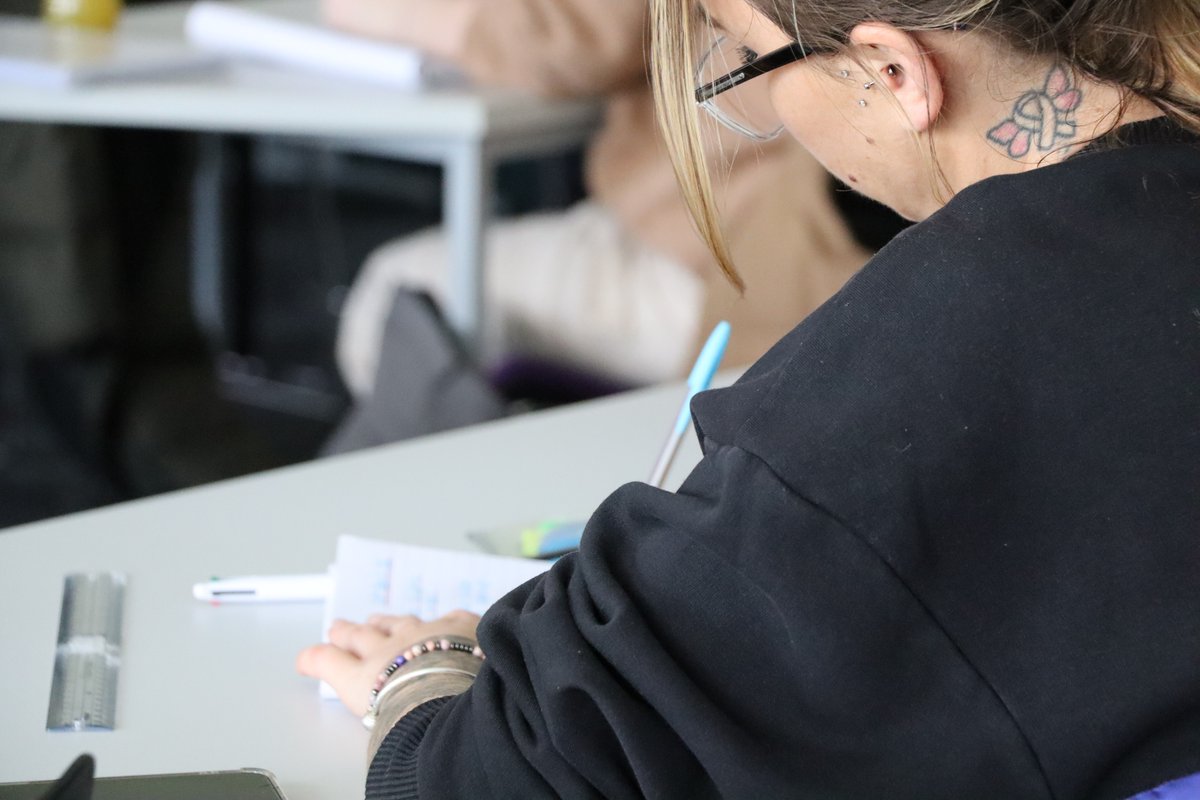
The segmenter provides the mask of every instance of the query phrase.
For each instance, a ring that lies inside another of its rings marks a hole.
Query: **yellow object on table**
[[[108,30],[114,27],[122,9],[122,0],[42,0],[42,15],[45,20],[53,24]]]

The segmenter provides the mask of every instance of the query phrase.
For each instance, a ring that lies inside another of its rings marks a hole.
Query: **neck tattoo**
[[[1034,148],[1042,152],[1049,152],[1062,142],[1073,139],[1076,131],[1075,113],[1083,99],[1082,91],[1072,85],[1069,73],[1059,65],[1048,72],[1043,89],[1026,91],[1014,104],[1011,116],[990,130],[987,135],[989,141],[1005,150],[1009,158],[1018,159],[1024,157]]]

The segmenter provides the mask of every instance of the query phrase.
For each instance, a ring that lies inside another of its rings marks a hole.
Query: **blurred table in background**
[[[446,316],[468,343],[473,342],[483,312],[480,275],[484,262],[482,233],[489,219],[495,166],[503,160],[556,154],[580,147],[600,123],[601,105],[590,100],[552,101],[513,91],[431,88],[408,92],[263,65],[237,63],[219,71],[104,83],[63,90],[0,83],[0,120],[274,136],[342,152],[360,153],[438,165],[443,168],[444,221],[452,243],[452,300]],[[224,213],[221,195],[225,158],[220,135],[202,140],[194,186],[193,305],[197,319],[209,339],[222,346],[228,338],[221,236],[229,222]],[[188,3],[171,2],[126,10],[119,28],[121,32],[181,41]],[[259,0],[248,8],[292,10],[310,0]]]

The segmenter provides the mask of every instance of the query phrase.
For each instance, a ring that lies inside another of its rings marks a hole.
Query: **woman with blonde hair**
[[[591,518],[580,549],[476,619],[462,614],[429,623],[394,617],[334,625],[330,643],[301,653],[300,670],[331,680],[348,706],[374,722],[369,797],[1123,798],[1167,782],[1189,797],[1183,777],[1200,769],[1200,599],[1194,578],[1200,555],[1200,163],[1200,13],[1191,0],[707,0],[698,14],[683,0],[657,0],[654,60],[659,98],[680,180],[713,251],[731,271],[699,151],[698,101],[725,125],[764,135],[785,129],[844,181],[917,221],[729,388],[699,395],[692,407],[706,455],[675,494],[634,483],[616,490]]]

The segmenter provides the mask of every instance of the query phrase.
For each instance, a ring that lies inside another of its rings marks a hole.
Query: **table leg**
[[[485,314],[483,287],[486,255],[484,233],[491,214],[494,174],[492,159],[478,140],[456,146],[446,161],[444,204],[445,226],[449,237],[450,271],[448,307],[445,311],[449,323],[461,336],[467,349],[474,354],[479,354]]]
[[[241,278],[247,240],[247,208],[245,186],[249,155],[247,142],[220,134],[200,134],[197,139],[195,170],[192,181],[191,212],[191,292],[193,315],[206,341],[218,352],[243,347],[243,310],[235,307],[242,293],[233,291],[233,283]]]

